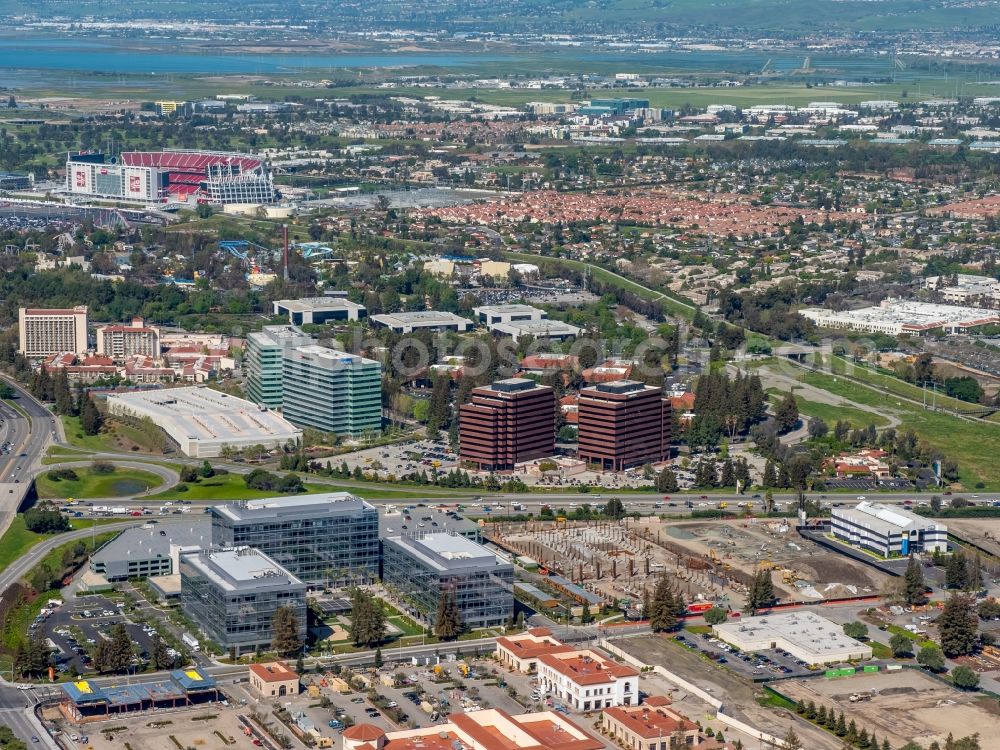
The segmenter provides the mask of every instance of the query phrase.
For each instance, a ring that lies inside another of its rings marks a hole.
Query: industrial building
[[[179,570],[179,555],[183,552],[189,552],[210,547],[212,542],[212,526],[203,518],[196,518],[190,523],[164,524],[130,528],[123,531],[91,555],[89,565],[90,571],[112,583],[133,579],[176,574]]]
[[[167,678],[116,685],[100,685],[88,680],[77,680],[59,685],[62,693],[60,709],[67,718],[75,723],[104,720],[114,715],[154,711],[158,709],[175,709],[181,707],[217,701],[220,696],[215,680],[197,667],[173,671]]]
[[[286,350],[283,356],[282,395],[282,414],[292,423],[301,427],[311,427],[337,435],[355,437],[381,430],[382,422],[381,364],[377,361],[316,345],[309,345]]]
[[[365,317],[366,311],[364,306],[342,297],[316,297],[310,298],[278,300],[273,302],[273,309],[274,315],[288,315],[290,325],[320,324],[332,321],[357,321]]]
[[[244,154],[202,151],[166,150],[159,152],[123,152],[115,159],[101,153],[68,154],[66,162],[66,191],[74,196],[154,203],[203,201],[218,204],[271,204],[277,199],[269,166],[261,159]]]
[[[87,329],[88,323],[88,306],[77,306],[69,309],[19,308],[19,352],[29,358],[46,356],[66,352],[83,355],[88,349]]]
[[[118,362],[137,355],[159,358],[161,353],[160,338],[160,333],[158,328],[146,326],[142,318],[133,318],[131,325],[113,325],[98,327],[96,333],[96,352],[98,356],[107,356]]]
[[[644,464],[661,462],[669,458],[672,423],[671,403],[660,388],[629,380],[617,380],[598,384],[580,391],[578,409],[579,458],[606,471],[619,471]]]
[[[904,509],[866,501],[862,501],[853,508],[844,507],[832,509],[831,530],[835,537],[852,545],[886,557],[895,556],[907,556],[912,553],[940,551],[948,552],[948,532],[945,524],[919,516]]]
[[[551,711],[513,715],[497,708],[465,712],[452,711],[445,723],[432,724],[416,729],[405,729],[388,733],[381,727],[367,723],[357,724],[346,729],[343,734],[343,750],[603,750],[605,743],[577,725],[559,712]]]
[[[377,509],[362,499],[345,491],[301,496],[251,500],[215,506],[210,509],[212,524],[212,545],[226,547],[252,547],[261,550],[302,581],[337,587],[375,583],[378,579],[379,561],[379,522]]]
[[[553,455],[555,447],[555,399],[553,389],[526,378],[510,378],[471,390],[468,402],[460,406],[459,415],[460,461],[476,464],[480,470],[493,471],[513,469],[516,464]]]
[[[985,325],[1000,323],[1000,312],[983,308],[927,303],[886,298],[879,306],[839,312],[823,308],[804,308],[798,313],[823,328],[840,329],[891,335],[907,334],[919,334],[937,330],[954,333]]]
[[[247,653],[268,650],[273,638],[273,621],[276,611],[282,607],[292,608],[297,618],[300,638],[305,644],[307,625],[305,584],[261,551],[246,547],[184,553],[180,556],[181,608],[185,615],[193,620],[212,641],[239,656]]]
[[[753,617],[745,617],[713,626],[713,632],[717,637],[744,652],[753,652],[772,649],[780,649],[811,666],[816,666],[872,658],[872,647],[846,636],[841,625],[806,610]]]
[[[245,400],[202,386],[194,386],[151,391],[108,394],[107,401],[109,414],[126,419],[150,419],[162,429],[176,448],[189,457],[208,458],[219,456],[226,445],[237,450],[260,444],[269,449],[283,446],[290,441],[294,442],[301,439],[302,431],[274,412]]]
[[[283,360],[285,352],[299,346],[305,346],[313,343],[312,338],[296,326],[266,326],[260,331],[247,334],[244,355],[245,389],[248,399],[257,404],[261,404],[273,409],[280,408],[282,404]]]
[[[465,628],[476,629],[503,626],[514,612],[513,584],[514,572],[511,563],[485,547],[461,536],[444,533],[431,533],[419,538],[409,535],[388,537],[383,540],[383,584],[415,608],[417,617],[433,623],[441,598],[447,593],[453,594]]]
[[[449,312],[427,311],[416,311],[374,315],[369,318],[374,325],[386,327],[396,333],[405,334],[412,333],[417,330],[444,331],[464,332],[472,328],[472,321]]]

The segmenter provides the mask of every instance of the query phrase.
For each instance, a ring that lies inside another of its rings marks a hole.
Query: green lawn
[[[30,550],[34,545],[52,536],[44,534],[37,534],[26,529],[22,514],[17,514],[10,527],[0,540],[0,570],[5,568]],[[72,519],[69,523],[74,530],[95,526],[99,527],[105,523],[120,523],[122,519],[96,519],[92,520]]]
[[[36,489],[40,498],[96,498],[133,495],[161,485],[162,481],[160,477],[150,472],[127,468],[117,468],[114,472],[107,474],[95,473],[90,467],[74,469],[79,478],[77,481],[53,480],[45,473],[38,476],[35,482]]]
[[[876,428],[885,427],[891,422],[883,416],[847,406],[838,406],[817,402],[809,401],[797,396],[796,400],[800,414],[806,417],[823,419],[831,428],[839,420],[847,420],[853,428],[863,428],[870,424],[874,424]],[[769,398],[773,405],[777,405],[784,394],[776,389],[768,389]]]
[[[273,491],[247,488],[243,474],[224,474],[187,485],[187,491],[180,491],[175,487],[148,497],[151,501],[166,500],[188,500],[192,501],[203,500],[247,500],[274,497],[281,493]],[[357,494],[367,499],[406,499],[410,497],[419,497],[432,496],[434,492],[427,492],[418,487],[397,490],[385,488],[375,484],[370,487],[353,487],[330,484],[306,483],[306,493],[349,492]]]
[[[139,445],[144,451],[152,453],[161,453],[158,449],[150,445],[148,440],[141,431],[127,425],[114,421],[106,422],[104,427],[98,435],[89,436],[84,433],[78,417],[61,415],[68,442],[76,448],[96,452],[120,452],[130,450],[132,445]]]
[[[982,421],[970,421],[944,413],[925,410],[918,406],[862,386],[834,375],[801,370],[798,379],[808,384],[862,404],[873,406],[896,415],[902,420],[901,430],[912,429],[919,437],[940,450],[947,458],[958,461],[962,485],[972,490],[981,481],[985,489],[1000,490],[1000,475],[996,470],[997,457],[1000,453],[1000,425]]]

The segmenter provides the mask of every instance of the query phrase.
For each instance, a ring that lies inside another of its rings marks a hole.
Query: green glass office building
[[[247,399],[257,404],[263,404],[273,409],[281,408],[283,399],[283,357],[287,351],[296,347],[312,344],[312,338],[295,326],[284,326],[266,326],[261,331],[247,334],[244,359],[245,385]]]

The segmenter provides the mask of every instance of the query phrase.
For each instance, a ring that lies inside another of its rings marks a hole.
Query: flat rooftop
[[[184,554],[183,558],[220,589],[229,592],[255,589],[262,585],[271,586],[300,586],[304,592],[305,586],[299,579],[260,550],[247,547],[241,547],[207,552]]]
[[[269,344],[300,345],[313,341],[311,337],[296,326],[288,325],[274,325],[263,327],[261,331],[257,331],[247,334],[247,338],[263,345]]]
[[[243,399],[202,386],[196,386],[108,395],[109,408],[116,403],[138,417],[148,417],[183,445],[183,439],[213,441],[245,441],[249,439],[272,443],[300,437],[302,432],[276,412],[266,409]]]
[[[363,305],[351,301],[345,298],[324,296],[325,297],[313,297],[297,299],[290,299],[276,300],[273,304],[277,307],[283,308],[291,312],[322,311],[342,309],[364,309]]]
[[[225,517],[233,521],[251,521],[276,520],[284,518],[300,516],[314,518],[321,516],[339,516],[359,514],[365,512],[376,512],[374,506],[357,496],[347,492],[334,492],[305,495],[267,498],[230,503],[211,507],[213,514]]]
[[[285,356],[290,359],[314,364],[324,369],[336,369],[342,367],[357,367],[365,365],[380,365],[377,361],[338,350],[314,344],[303,346],[298,346],[286,351]]]
[[[786,649],[791,648],[820,657],[827,654],[836,654],[849,650],[864,650],[869,648],[844,634],[842,626],[809,611],[798,611],[786,613],[743,618],[714,626],[715,632],[726,641],[727,635],[741,642],[752,641],[784,642]],[[816,658],[815,662],[821,662],[822,658]]]
[[[481,545],[462,536],[445,533],[431,533],[418,538],[407,536],[386,537],[385,542],[394,544],[432,569],[442,572],[446,572],[474,567],[479,568],[512,564],[504,558]]]
[[[514,321],[495,324],[493,330],[514,335],[531,335],[537,338],[541,338],[557,336],[576,336],[584,329],[561,321],[544,319],[546,320],[520,321]]]
[[[984,308],[895,300],[888,300],[881,305],[854,310],[837,312],[823,308],[805,308],[800,313],[820,324],[827,322],[843,322],[893,324],[898,324],[912,330],[926,330],[947,326],[971,327],[1000,321],[1000,315],[997,311]]]
[[[196,547],[203,548],[211,547],[211,524],[207,518],[201,517],[192,519],[191,523],[161,523],[152,526],[148,529],[143,527],[126,529],[95,552],[91,559],[91,563],[105,563],[135,558],[169,557],[171,545],[186,548]]]
[[[474,312],[478,314],[545,314],[544,310],[527,304],[517,303],[511,303],[509,304],[485,305],[474,308]]]
[[[867,528],[886,534],[893,534],[914,529],[926,529],[945,528],[943,524],[938,523],[931,519],[924,518],[904,509],[866,501],[862,501],[853,508],[833,508],[832,516],[842,518]]]
[[[430,326],[434,325],[461,324],[470,325],[471,323],[468,319],[450,312],[434,311],[415,311],[413,312],[401,312],[375,315],[371,316],[371,320],[387,326],[414,325]]]
[[[466,536],[473,535],[478,538],[480,530],[479,524],[464,517],[455,520],[444,512],[430,508],[416,508],[407,512],[400,507],[392,512],[387,511],[380,514],[380,537],[393,536],[407,533],[436,532],[448,533],[453,532]],[[410,520],[406,520],[406,515],[410,515]]]

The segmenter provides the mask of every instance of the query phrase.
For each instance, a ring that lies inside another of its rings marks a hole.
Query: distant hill
[[[189,19],[241,19],[283,18],[295,21],[327,21],[332,28],[348,25],[355,28],[406,27],[417,29],[485,29],[518,31],[593,32],[625,28],[661,31],[691,29],[730,29],[778,35],[784,33],[825,35],[863,31],[950,31],[1000,29],[1000,0],[502,0],[258,0],[234,3],[217,0],[136,0],[126,3],[108,3],[103,0],[0,0],[0,15],[29,13],[41,16]]]

